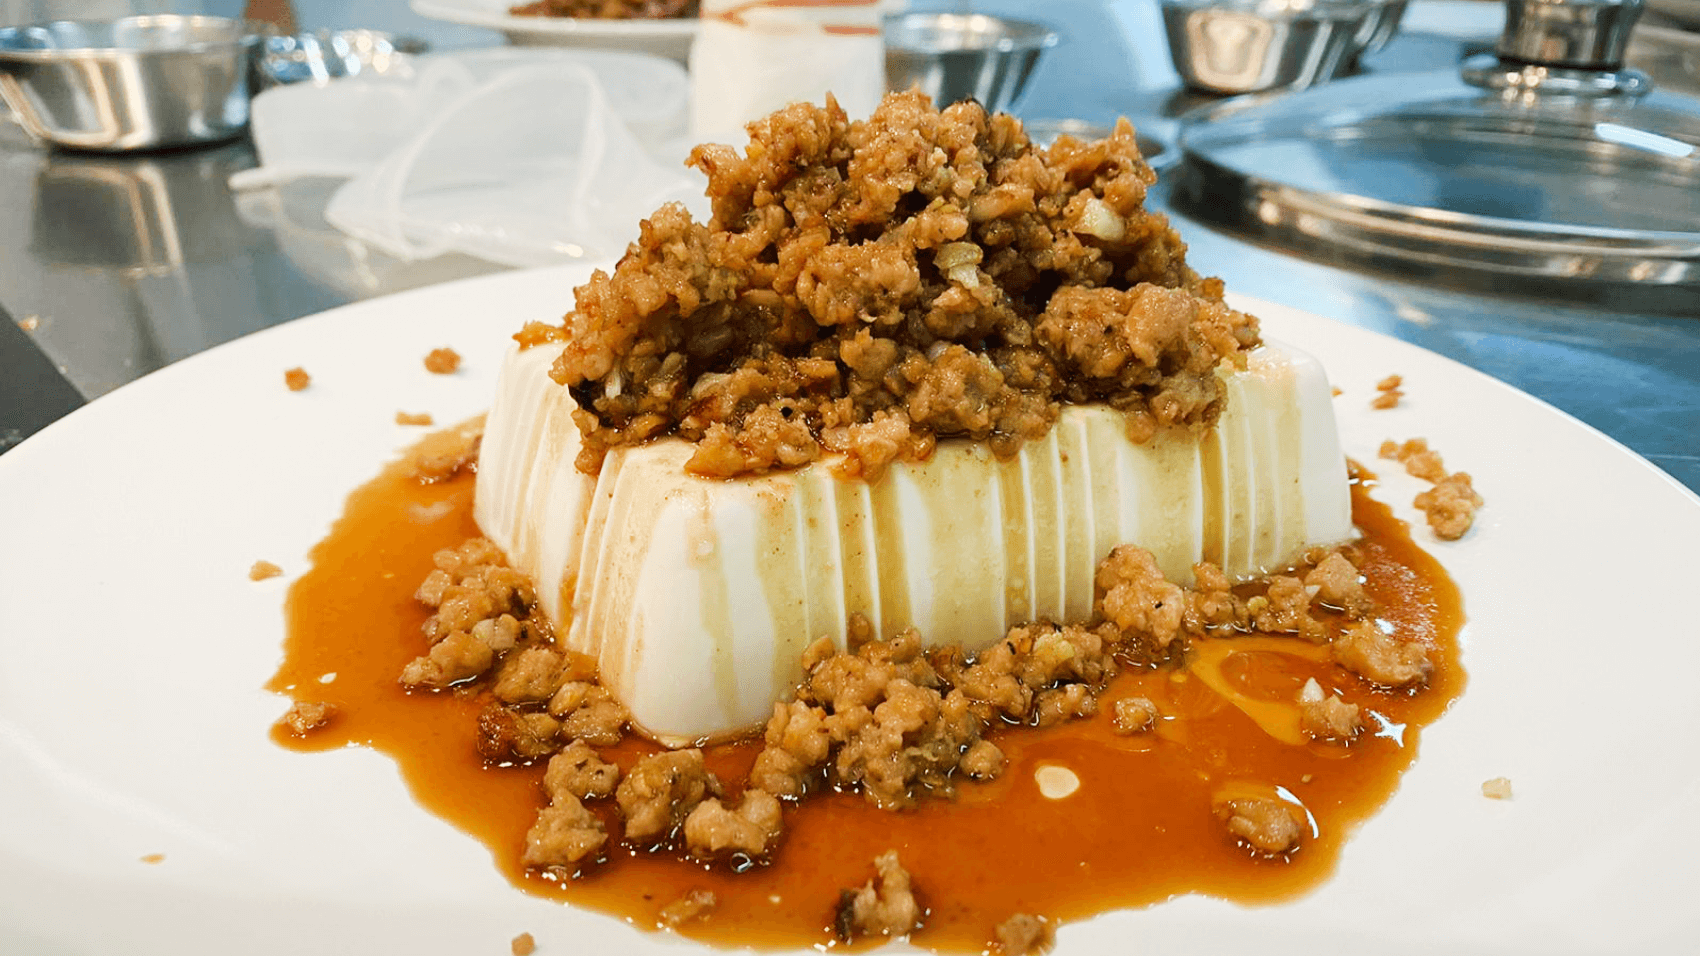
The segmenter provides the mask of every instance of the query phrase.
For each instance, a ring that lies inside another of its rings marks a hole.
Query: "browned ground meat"
[[[305,389],[310,385],[311,377],[302,367],[287,369],[284,376],[286,387],[291,391],[300,391]]]
[[[700,889],[694,889],[663,906],[659,914],[659,919],[662,924],[670,928],[675,928],[689,921],[703,916],[710,912],[717,903],[716,895],[711,891]]]
[[[1097,571],[1096,584],[1102,594],[1097,609],[1128,638],[1146,641],[1159,650],[1164,648],[1179,635],[1187,605],[1180,588],[1165,579],[1148,550],[1131,545],[1122,545],[1113,550]]]
[[[578,798],[570,793],[558,792],[525,835],[526,844],[522,859],[527,867],[571,866],[600,850],[608,837],[602,822],[584,806]]]
[[[1352,625],[1333,640],[1331,647],[1333,657],[1340,665],[1375,683],[1387,686],[1401,686],[1425,680],[1431,669],[1427,648],[1419,643],[1403,640],[1385,632],[1372,621],[1363,621]]]
[[[1150,730],[1154,726],[1159,713],[1154,703],[1146,697],[1133,697],[1116,700],[1113,706],[1112,726],[1117,734],[1130,735]]]
[[[1462,537],[1472,527],[1475,512],[1485,501],[1474,489],[1471,477],[1467,472],[1457,472],[1444,477],[1429,490],[1418,494],[1414,500],[1414,506],[1425,512],[1427,522],[1436,536],[1444,540],[1455,540]]]
[[[292,733],[298,736],[305,736],[311,732],[326,726],[337,716],[338,711],[335,705],[323,702],[309,701],[296,701],[279,721]]]
[[[619,770],[616,765],[602,760],[592,748],[581,740],[576,740],[552,756],[547,766],[544,782],[545,791],[552,797],[562,791],[570,793],[582,800],[610,796],[614,791],[619,778]]]
[[[1217,815],[1225,822],[1228,832],[1261,852],[1271,854],[1283,853],[1296,847],[1302,838],[1301,820],[1297,809],[1284,801],[1274,798],[1239,798],[1222,802],[1217,808]]]
[[[430,483],[448,480],[463,470],[476,469],[481,444],[483,424],[482,419],[433,433],[416,446],[413,460],[414,476],[423,483]]]
[[[1329,554],[1304,576],[1303,581],[1306,588],[1315,588],[1314,599],[1324,604],[1342,610],[1355,617],[1361,617],[1374,609],[1374,602],[1365,591],[1358,571],[1348,558],[1336,551]]]
[[[417,590],[415,598],[436,609],[423,628],[432,645],[427,654],[407,664],[400,678],[408,687],[443,687],[476,677],[492,667],[498,658],[524,641],[532,649],[552,654],[543,647],[551,638],[542,617],[532,618],[536,605],[536,593],[524,575],[508,567],[499,550],[489,540],[476,537],[456,549],[444,549],[433,557],[436,568]]]
[[[1438,482],[1447,475],[1441,454],[1429,448],[1426,438],[1414,438],[1401,444],[1391,440],[1384,441],[1377,452],[1379,458],[1399,461],[1410,475],[1432,482]]]
[[[742,853],[752,857],[764,857],[781,832],[781,805],[776,797],[759,789],[752,788],[745,791],[739,804],[734,808],[724,806],[719,799],[712,797],[705,799],[691,810],[684,823],[684,835],[686,844],[693,854],[702,857],[712,857],[728,853]]]
[[[1206,429],[1221,412],[1225,388],[1214,369],[1259,342],[1256,319],[1223,306],[1219,281],[1200,279],[1184,262],[1184,247],[1163,216],[1144,210],[1145,193],[1155,178],[1124,121],[1108,139],[1086,144],[1065,136],[1049,149],[1033,148],[1017,120],[965,101],[938,112],[921,93],[890,94],[869,119],[852,123],[837,105],[794,104],[750,125],[751,147],[702,146],[689,161],[707,175],[714,216],[705,226],[674,204],[653,213],[612,275],[599,272],[577,290],[576,306],[559,328],[527,327],[520,342],[565,341],[551,375],[573,391],[584,441],[577,466],[594,474],[608,449],[674,433],[699,444],[687,470],[722,477],[799,466],[830,452],[848,455],[841,471],[873,480],[891,460],[928,456],[937,437],[968,436],[1005,455],[1051,428],[1061,403],[1102,402],[1126,412],[1131,436],[1140,441],[1165,424]]]
[[[538,16],[607,19],[650,19],[695,17],[699,6],[698,0],[536,0],[510,7],[510,13],[517,16]]]
[[[704,799],[720,791],[719,780],[705,769],[702,750],[692,749],[649,755],[638,760],[617,788],[615,797],[625,820],[625,835],[628,840],[653,842],[666,839]]]
[[[1277,575],[1268,579],[1268,586],[1263,595],[1250,598],[1246,605],[1256,630],[1274,634],[1292,633],[1310,640],[1321,641],[1326,639],[1326,627],[1310,614],[1310,609],[1313,593],[1300,578],[1287,575]]]
[[[1301,726],[1305,733],[1314,738],[1331,740],[1348,739],[1356,735],[1362,728],[1359,705],[1346,703],[1338,694],[1325,694],[1315,679],[1311,677],[1302,687],[1298,698],[1301,716]]]
[[[1018,913],[1001,922],[995,930],[992,951],[999,956],[1031,956],[1049,951],[1055,941],[1055,924],[1043,918]]]
[[[1233,592],[1230,581],[1218,566],[1209,562],[1198,562],[1193,568],[1195,580],[1194,587],[1186,593],[1186,607],[1183,618],[1184,627],[1189,634],[1219,636],[1245,630],[1250,627],[1250,613],[1246,601]]]
[[[1404,394],[1401,389],[1402,383],[1402,377],[1396,374],[1387,377],[1376,384],[1377,395],[1370,403],[1373,409],[1384,410],[1397,407]]]
[[[597,684],[586,681],[573,681],[562,685],[548,703],[548,712],[562,719],[562,733],[564,737],[583,741],[594,746],[611,746],[622,738],[629,713],[609,692]]]
[[[901,937],[920,927],[922,911],[914,895],[909,873],[901,866],[896,850],[889,850],[875,859],[876,876],[860,888],[842,890],[834,925],[840,938],[847,941],[860,937],[873,936]]]
[[[460,355],[454,350],[450,348],[437,348],[428,353],[424,360],[424,366],[430,372],[436,374],[451,374],[458,370],[462,360]]]

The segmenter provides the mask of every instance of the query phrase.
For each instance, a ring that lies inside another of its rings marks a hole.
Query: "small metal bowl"
[[[19,123],[37,140],[67,148],[101,151],[148,150],[222,141],[238,135],[248,123],[250,68],[261,37],[242,21],[218,17],[161,15],[98,21],[64,21],[0,29],[0,93]]]
[[[1162,11],[1172,59],[1185,84],[1193,89],[1233,94],[1282,89],[1302,89],[1343,74],[1366,52],[1388,41],[1403,10],[1405,0],[1162,0]]]
[[[1006,110],[1019,98],[1043,51],[1057,42],[1058,36],[1043,24],[979,14],[937,14],[915,13],[887,17],[884,22],[885,64],[888,89],[902,91],[917,85],[940,106],[972,98],[993,112]]]

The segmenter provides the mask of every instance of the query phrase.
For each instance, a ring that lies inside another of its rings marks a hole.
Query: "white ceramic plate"
[[[518,932],[532,932],[544,952],[676,952],[690,944],[517,892],[497,873],[484,847],[413,803],[388,758],[359,748],[304,755],[273,746],[266,733],[286,702],[260,688],[280,661],[285,591],[352,491],[421,431],[393,425],[394,411],[428,411],[447,424],[484,409],[508,334],[526,321],[559,315],[582,268],[499,275],[372,300],[269,330],[183,361],[92,403],[0,457],[0,950],[6,956],[397,953],[425,956],[501,953]],[[1331,881],[1294,904],[1250,908],[1194,897],[1063,927],[1059,953],[1400,953],[1587,954],[1690,952],[1700,926],[1692,895],[1700,870],[1700,628],[1689,608],[1700,499],[1609,439],[1507,386],[1406,344],[1281,307],[1255,305],[1269,334],[1317,353],[1345,393],[1336,401],[1348,453],[1370,461],[1381,439],[1428,436],[1453,468],[1471,470],[1488,503],[1465,541],[1430,545],[1461,583],[1470,620],[1463,639],[1469,686],[1451,712],[1423,734],[1421,756],[1386,809],[1356,834]],[[1393,411],[1369,411],[1374,381],[1402,373],[1408,397]],[[428,375],[421,357],[444,344],[466,356],[461,373]],[[1385,467],[1384,499],[1408,503],[1417,484]],[[1502,774],[1514,782],[1515,800],[1485,800],[1479,784]],[[246,569],[262,557],[284,566],[287,577],[252,583]],[[314,376],[309,391],[287,392],[281,373],[300,364]]]
[[[620,20],[526,16],[514,16],[508,12],[519,0],[409,0],[412,10],[425,18],[501,31],[514,45],[580,46],[648,53],[685,62],[698,28],[698,19]]]

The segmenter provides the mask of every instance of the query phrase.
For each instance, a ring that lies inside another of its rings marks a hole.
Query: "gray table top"
[[[462,255],[409,264],[357,249],[323,221],[322,208],[336,182],[316,180],[238,198],[225,183],[232,172],[256,164],[252,145],[243,140],[214,148],[151,156],[107,157],[46,152],[31,145],[13,125],[0,122],[0,308],[0,360],[0,452],[74,405],[77,394],[92,400],[164,365],[238,336],[355,300],[499,269]],[[1627,445],[1691,488],[1700,491],[1700,292],[1691,316],[1647,316],[1461,292],[1352,271],[1262,248],[1177,216],[1199,271],[1222,276],[1231,289],[1392,335],[1486,372],[1562,409]],[[1017,111],[1027,118],[1070,117],[1105,123],[1123,114],[1160,138],[1174,135],[1174,116],[1197,99],[1177,90],[1154,2],[1059,0],[1042,8],[1064,39],[1043,61]],[[1444,67],[1482,39],[1409,32],[1368,63],[1377,72]],[[502,42],[498,35],[419,22],[401,24],[444,46]],[[1035,16],[1034,5],[1006,0],[976,4],[982,9]],[[319,26],[305,9],[303,27]]]

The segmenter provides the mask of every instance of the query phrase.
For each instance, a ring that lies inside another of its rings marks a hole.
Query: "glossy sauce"
[[[473,477],[421,486],[403,461],[351,495],[345,514],[312,553],[313,568],[290,589],[286,660],[268,687],[299,699],[336,704],[339,716],[304,739],[276,730],[277,742],[300,751],[366,745],[391,756],[420,804],[488,846],[509,881],[528,892],[619,915],[640,927],[654,927],[661,907],[692,889],[710,889],[719,899],[709,916],[682,926],[683,934],[716,944],[766,946],[834,945],[831,927],[839,891],[868,881],[875,855],[896,847],[929,914],[914,943],[946,951],[980,951],[1001,921],[1018,911],[1068,921],[1112,909],[1156,903],[1178,894],[1200,893],[1245,903],[1279,902],[1314,888],[1329,876],[1350,833],[1389,799],[1416,753],[1419,730],[1440,716],[1464,687],[1456,637],[1463,619],[1459,594],[1440,566],[1409,539],[1407,528],[1359,484],[1353,487],[1354,521],[1365,534],[1358,563],[1371,593],[1401,634],[1428,643],[1435,673],[1419,693],[1379,690],[1330,664],[1321,649],[1294,639],[1236,639],[1198,644],[1186,669],[1125,670],[1102,696],[1099,715],[1051,728],[995,732],[1010,764],[995,782],[961,784],[956,801],[924,799],[915,810],[886,813],[852,792],[817,795],[785,812],[785,830],[771,864],[741,872],[610,846],[610,858],[561,883],[524,871],[519,861],[524,835],[542,804],[541,767],[486,767],[474,747],[478,692],[409,694],[396,681],[404,664],[427,649],[420,627],[428,613],[411,595],[432,566],[431,554],[479,533],[472,517]],[[1236,842],[1212,812],[1213,797],[1276,787],[1299,799],[1314,822],[1315,834],[1286,857],[1260,857]],[[1282,742],[1299,688],[1309,676],[1365,709],[1366,731],[1349,745]],[[1165,716],[1156,732],[1118,737],[1108,719],[1116,697],[1148,696]],[[735,797],[760,745],[750,740],[708,747],[708,763]],[[1067,767],[1080,781],[1072,795],[1054,800],[1041,795],[1034,773],[1045,764]],[[625,767],[655,746],[630,739],[604,755]],[[588,804],[605,814],[608,800]]]

